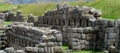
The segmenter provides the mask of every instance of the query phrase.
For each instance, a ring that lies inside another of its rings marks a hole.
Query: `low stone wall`
[[[95,49],[95,44],[94,46],[95,42],[95,37],[96,39],[94,32],[94,28],[90,27],[87,27],[83,28],[70,28],[66,29],[66,33],[68,45],[69,45],[69,49],[78,50],[90,50],[91,48],[91,50]]]
[[[24,21],[24,16],[20,10],[17,11],[15,15],[13,12],[14,11],[9,10],[3,13],[0,13],[0,19],[5,20],[3,21],[7,21],[20,22],[24,22],[25,20]]]
[[[35,48],[33,47],[37,48],[36,47],[41,49],[42,50],[44,49],[44,51],[39,51],[40,52],[46,53],[44,52],[48,53],[52,53],[52,52],[56,53],[60,52],[58,53],[62,53],[62,48],[61,50],[62,42],[62,36],[61,32],[53,29],[41,27],[42,28],[37,27],[33,27],[31,25],[33,24],[29,23],[24,24],[26,23],[23,24],[19,23],[15,23],[9,26],[12,26],[10,28],[6,30],[7,41],[10,46],[14,46],[15,49],[25,49],[23,48],[28,47]],[[36,51],[32,51],[28,49],[28,51],[35,52],[37,51],[35,50]]]

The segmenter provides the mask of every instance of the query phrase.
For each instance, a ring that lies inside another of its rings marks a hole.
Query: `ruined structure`
[[[34,16],[29,14],[27,22],[29,23],[21,22],[15,23],[11,25],[9,25],[9,30],[8,28],[5,32],[5,34],[7,38],[7,42],[9,46],[13,46],[5,49],[6,52],[11,53],[15,52],[16,53],[21,51],[21,53],[39,53],[37,52],[44,53],[62,53],[62,48],[61,50],[62,43],[64,43],[68,44],[69,49],[74,50],[107,50],[112,53],[120,53],[120,47],[119,49],[120,41],[120,35],[119,37],[120,31],[120,20],[112,20],[101,18],[101,14],[102,14],[100,10],[95,9],[91,7],[78,7],[76,6],[72,7],[66,4],[64,5],[60,5],[58,4],[56,10],[46,12],[44,16],[39,16],[37,21],[34,20]],[[23,17],[22,15],[21,17],[21,13],[22,12],[18,11],[15,17],[19,17],[21,21]],[[21,50],[13,50],[15,49],[19,49]],[[13,16],[12,18],[14,18]],[[17,45],[17,48],[16,47]],[[13,47],[15,48],[12,48]],[[10,51],[12,52],[9,52]]]
[[[37,24],[35,21],[35,24],[36,26],[49,27],[56,29],[61,30],[61,31],[63,35],[63,40],[65,41],[62,41],[68,43],[69,47],[69,49],[73,49],[77,50],[82,49],[101,49],[96,47],[98,47],[96,43],[97,42],[96,39],[96,35],[98,35],[97,31],[96,33],[97,29],[94,28],[96,27],[94,22],[96,21],[94,20],[101,19],[101,11],[93,8],[91,7],[84,7],[86,6],[80,7],[80,8],[76,6],[72,7],[66,4],[64,5],[63,6],[58,4],[57,7],[57,9],[55,10],[46,12],[44,16],[40,16],[38,19],[38,20]],[[103,47],[102,50],[104,47],[103,45]]]
[[[57,9],[55,10],[46,12],[44,16],[40,16],[38,19],[38,22],[35,22],[35,25],[41,27],[41,26],[44,27],[50,27],[56,29],[61,30],[61,31],[63,35],[63,42],[67,43],[69,45],[69,49],[76,50],[80,50],[84,49],[91,50],[110,50],[111,46],[113,46],[115,50],[116,48],[117,50],[116,46],[117,48],[119,44],[117,43],[119,42],[117,37],[119,37],[118,28],[119,30],[118,26],[118,22],[114,20],[104,19],[101,17],[101,13],[102,14],[100,10],[95,9],[91,7],[78,7],[76,6],[72,7],[66,4],[64,5],[57,5]]]
[[[20,10],[17,11],[15,15],[12,10],[9,10],[3,13],[0,13],[0,20],[8,21],[19,22],[24,22],[25,20],[24,21],[24,16]]]
[[[26,53],[30,53],[31,52],[36,53],[34,52],[38,53],[36,52],[47,53],[59,53],[57,52],[62,53],[62,48],[61,50],[62,42],[62,36],[61,32],[53,29],[47,28],[31,27],[34,25],[31,23],[15,23],[13,24],[12,24],[10,28],[6,30],[6,32],[7,42],[9,46],[12,46],[16,49],[22,49],[26,48],[25,51],[26,49]],[[34,49],[35,47],[35,51]]]

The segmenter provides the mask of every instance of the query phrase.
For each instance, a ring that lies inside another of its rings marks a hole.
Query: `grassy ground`
[[[17,9],[18,10],[22,10],[25,15],[32,14],[36,16],[39,16],[44,14],[45,12],[46,11],[54,9],[56,5],[54,4],[56,3],[41,3],[39,4],[29,4],[19,5]]]
[[[0,28],[3,27],[5,27],[7,25],[13,23],[9,21],[5,21],[5,22],[0,23]]]
[[[104,52],[98,51],[94,51],[88,50],[90,51],[74,51],[71,53],[102,53]],[[67,50],[68,48],[68,46],[67,45],[63,45],[62,48],[63,50]],[[65,53],[65,52],[64,51],[64,53]]]
[[[120,0],[114,0],[116,1],[112,0],[97,0],[94,2],[87,3],[77,2],[73,2],[69,4],[73,5],[86,6],[93,7],[97,9],[98,9],[102,10],[102,14],[103,12],[102,17],[110,19],[118,19],[120,16],[120,6],[119,8],[120,4]]]
[[[18,6],[17,5],[9,4],[0,4],[0,11],[3,11],[11,9],[14,7]]]

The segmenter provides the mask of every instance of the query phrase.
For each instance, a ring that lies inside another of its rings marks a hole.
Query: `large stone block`
[[[115,21],[108,21],[107,24],[108,27],[112,27],[116,26],[116,25]]]
[[[108,33],[107,35],[108,39],[116,39],[117,35],[117,33]]]
[[[52,42],[48,42],[47,46],[50,47],[54,46],[54,43]]]
[[[17,50],[13,53],[25,53],[25,51],[23,50]]]
[[[84,40],[87,38],[86,34],[81,34],[81,39],[85,39]]]
[[[79,33],[83,33],[83,29],[85,28],[78,28],[77,31]]]
[[[116,33],[117,32],[117,28],[113,27],[108,27],[107,29],[106,27],[106,32],[109,33]]]
[[[5,48],[5,52],[10,53],[14,53],[15,49],[12,47],[8,47],[10,48]]]
[[[72,42],[72,45],[75,46],[79,45],[79,42]]]
[[[76,45],[78,46],[72,46],[72,49],[75,50],[80,50],[81,49],[81,45]]]
[[[62,48],[58,46],[54,46],[54,52],[57,53],[62,53]]]
[[[56,41],[62,41],[62,35],[56,35]]]
[[[39,48],[39,50],[37,50],[41,53],[44,53],[44,48]]]
[[[3,50],[0,50],[0,53],[7,53]]]
[[[70,38],[70,41],[73,42],[79,42],[79,39],[74,38]]]
[[[114,39],[107,39],[107,45],[109,45],[110,46],[115,44],[116,40]]]
[[[72,37],[70,38],[80,38],[80,34],[78,33],[72,33],[71,35]]]
[[[45,43],[39,43],[39,46],[42,47],[46,47],[48,45]]]

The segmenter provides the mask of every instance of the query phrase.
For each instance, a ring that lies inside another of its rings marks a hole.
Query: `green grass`
[[[93,51],[90,50],[86,51],[74,51],[71,53],[104,53],[101,51]],[[62,50],[67,50],[68,48],[68,47],[65,43],[62,47]],[[63,53],[65,53],[64,51]]]
[[[0,11],[3,11],[12,9],[12,8],[17,6],[18,5],[8,4],[0,4]]]
[[[72,53],[102,53],[104,52],[96,51],[76,51],[74,52]]]
[[[7,21],[0,23],[0,27],[4,27],[12,23],[13,22]]]
[[[76,2],[70,2],[69,4],[73,6],[77,5],[80,6],[85,6],[94,7],[94,8],[102,10],[102,14],[103,12],[102,16],[103,18],[114,19],[118,19],[120,16],[120,6],[119,8],[120,4],[120,0],[98,0],[94,2],[85,3],[81,1],[80,3],[80,1]],[[32,14],[36,16],[44,15],[45,11],[52,10],[56,8],[56,3],[40,3],[38,4],[23,4],[18,6],[17,10],[22,10],[26,17],[27,17],[28,14]],[[17,6],[18,5],[8,4],[0,4],[0,11],[3,10],[7,10],[12,8],[13,7]]]
[[[36,16],[44,15],[45,11],[52,10],[56,7],[55,3],[43,3],[39,4],[29,4],[19,5],[17,9],[18,10],[22,10],[26,17],[28,14],[32,14]]]
[[[112,19],[118,19],[120,16],[120,6],[119,8],[120,4],[120,0],[97,0],[94,2],[85,3],[79,2],[75,2],[69,3],[74,6],[74,5],[85,6],[93,7],[97,9],[100,9],[101,10],[103,14],[102,15],[103,18]]]

